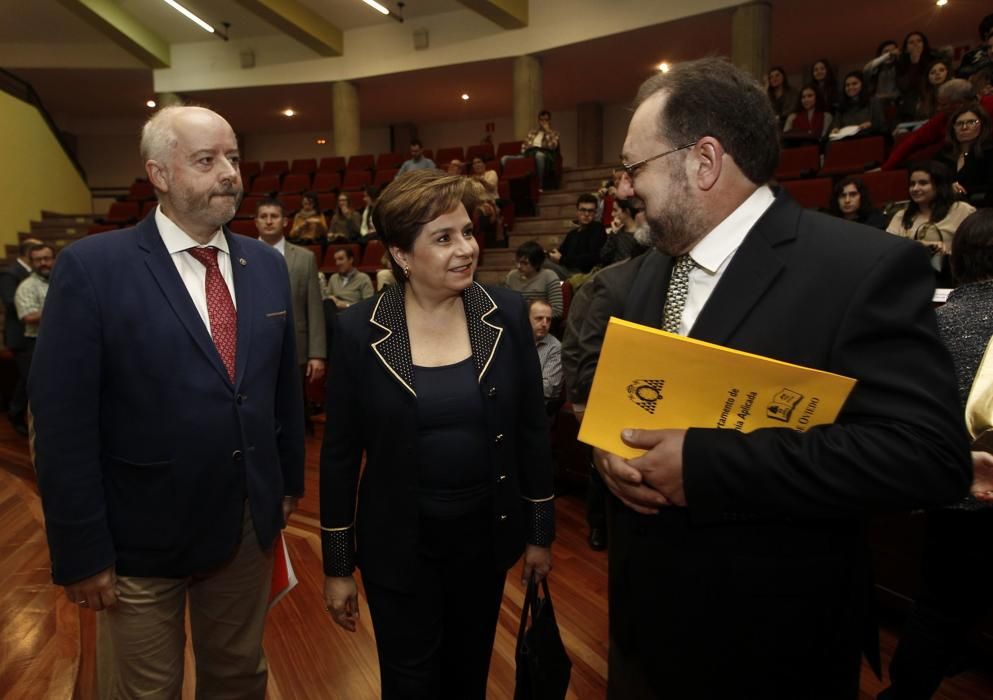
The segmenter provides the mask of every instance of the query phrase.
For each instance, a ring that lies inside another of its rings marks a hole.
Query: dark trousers
[[[607,490],[601,476],[591,462],[589,468],[589,473],[587,486],[586,501],[587,508],[586,515],[587,522],[590,529],[597,529],[606,530],[607,523],[606,518],[606,500]]]
[[[11,422],[18,425],[26,425],[26,415],[28,403],[27,390],[27,382],[36,341],[36,338],[24,338],[19,349],[14,350],[14,357],[18,375],[17,381],[10,400],[8,410],[8,416]]]
[[[990,606],[990,589],[993,582],[993,558],[986,555],[993,530],[993,509],[970,511],[948,509],[931,512],[927,516],[922,564],[922,586],[904,628],[890,667],[891,687],[879,696],[896,700],[926,700],[936,692],[946,675],[952,675],[962,669],[968,631]]]
[[[487,679],[506,572],[494,569],[491,541],[491,524],[487,513],[454,520],[431,520],[422,518],[417,572],[411,588],[401,592],[364,581],[377,643],[383,700],[485,700]]]

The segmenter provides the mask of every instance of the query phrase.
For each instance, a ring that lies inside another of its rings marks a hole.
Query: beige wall
[[[4,167],[0,169],[0,245],[16,243],[18,231],[28,232],[31,220],[39,219],[42,210],[70,213],[88,213],[91,209],[89,190],[36,108],[0,91],[0,151],[3,155]]]

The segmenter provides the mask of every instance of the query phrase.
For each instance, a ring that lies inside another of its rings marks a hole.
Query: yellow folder
[[[814,425],[833,423],[857,380],[847,377],[746,353],[611,317],[608,326],[578,440],[629,459],[644,452],[624,445],[619,433],[626,428],[657,429],[683,429],[691,427],[732,429],[747,432],[760,428],[775,427],[804,431]]]

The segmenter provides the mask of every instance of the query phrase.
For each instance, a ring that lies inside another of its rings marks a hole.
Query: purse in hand
[[[538,586],[532,578],[528,584],[520,622],[516,651],[516,684],[514,700],[561,700],[565,698],[569,683],[572,664],[564,648],[555,618],[547,580],[542,580],[543,598],[538,596]],[[527,627],[530,612],[531,626]]]

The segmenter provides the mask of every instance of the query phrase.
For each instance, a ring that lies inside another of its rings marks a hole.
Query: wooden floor
[[[76,608],[50,583],[48,558],[42,525],[43,520],[25,440],[14,433],[5,420],[0,420],[0,699],[95,699],[94,613]],[[274,700],[336,699],[359,700],[378,697],[378,669],[370,618],[363,599],[359,629],[352,635],[333,625],[323,606],[317,497],[317,438],[308,443],[307,493],[285,534],[300,584],[270,612],[264,643],[270,664],[269,697]],[[558,534],[551,585],[563,638],[574,664],[569,699],[596,700],[605,697],[607,643],[606,556],[586,547],[583,499],[575,495],[566,495],[557,500]],[[515,639],[523,596],[518,565],[508,577],[491,666],[488,695],[491,700],[512,699]],[[993,697],[993,671],[968,671],[945,682],[936,698],[940,700],[970,700]],[[861,700],[873,699],[883,684],[863,667]],[[884,663],[888,663],[896,641],[893,628],[881,629]],[[188,653],[183,698],[192,698],[191,659]]]

